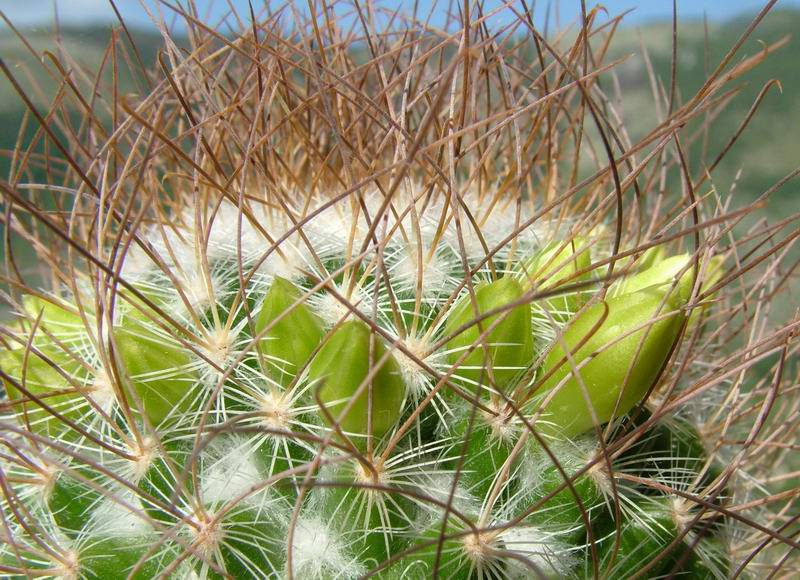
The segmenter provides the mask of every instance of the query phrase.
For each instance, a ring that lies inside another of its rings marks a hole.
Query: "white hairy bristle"
[[[507,442],[513,444],[519,434],[521,429],[513,409],[506,404],[501,400],[492,400],[489,405],[489,412],[481,411],[482,418],[491,429],[494,436]]]
[[[176,305],[180,309],[187,308],[184,300],[188,302],[188,306],[195,311],[202,311],[214,305],[220,293],[222,287],[222,283],[218,277],[210,275],[206,276],[200,268],[193,269],[187,271],[178,281],[182,294],[181,298]]]
[[[134,459],[130,461],[131,477],[133,481],[138,482],[145,474],[159,454],[157,443],[153,437],[149,436],[145,436],[140,443],[130,450],[130,454]]]
[[[261,263],[257,270],[257,273],[270,279],[276,277],[280,277],[291,280],[297,280],[303,276],[305,270],[312,270],[306,253],[295,245],[288,241],[284,241],[280,246],[280,251],[276,250],[270,253]],[[264,253],[266,249],[262,248],[260,252]]]
[[[252,488],[256,488],[263,479],[256,464],[248,442],[237,439],[232,439],[221,443],[213,449],[203,470],[201,491],[204,501],[211,504],[221,503],[230,501],[244,494]]]
[[[316,313],[327,327],[331,327],[343,321],[355,318],[354,309],[368,316],[371,316],[371,310],[369,297],[363,291],[356,287],[354,292],[349,299],[350,305],[346,305],[337,297],[327,292],[313,296],[308,302]],[[347,297],[347,288],[342,286],[336,285],[335,292],[341,297]]]
[[[234,352],[235,338],[235,332],[225,328],[216,328],[208,331],[205,342],[203,346],[203,352],[213,366],[220,368],[224,371]]]
[[[142,506],[140,500],[136,494],[129,490],[119,489],[114,492],[113,496],[100,502],[92,512],[90,518],[91,522],[90,529],[92,535],[101,535],[113,537],[136,538],[145,537],[152,532],[152,528],[142,515]]]
[[[389,271],[396,277],[398,284],[398,289],[414,293],[419,289],[423,299],[437,296],[445,293],[454,286],[449,278],[451,270],[453,265],[449,263],[435,252],[430,255],[430,249],[426,247],[422,248],[422,257],[415,244],[402,249],[398,254],[398,260]]]
[[[64,580],[77,580],[80,576],[80,565],[78,552],[74,550],[67,550],[61,558],[53,558],[50,569],[53,570],[54,577]]]
[[[431,380],[429,372],[422,368],[417,362],[400,350],[396,350],[395,355],[399,368],[412,400],[418,400],[425,396],[430,388],[430,382]],[[410,336],[405,338],[403,343],[406,349],[418,359],[425,362],[431,351],[431,342],[427,337],[421,336]]]
[[[252,266],[256,266],[256,280],[260,276],[295,279],[316,268],[311,251],[321,260],[357,254],[364,246],[370,220],[359,205],[346,200],[321,209],[326,199],[312,198],[306,212],[315,214],[313,219],[299,226],[294,225],[302,217],[298,214],[293,220],[284,214],[252,208],[247,210],[251,218],[239,214],[241,209],[228,202],[221,203],[211,221],[208,215],[198,223],[193,211],[187,211],[169,227],[153,228],[143,236],[160,263],[184,273],[178,278],[192,306],[200,308],[209,306],[220,289],[213,279],[210,285],[201,272],[205,266],[198,262],[198,247],[209,262],[224,261],[241,264],[246,272]],[[473,263],[486,255],[486,247],[491,250],[506,239],[519,223],[530,218],[530,209],[526,206],[518,208],[513,204],[496,204],[471,192],[464,192],[464,204],[471,208],[480,228],[480,236],[471,222],[462,215],[460,233],[451,217],[439,235],[441,216],[453,213],[451,208],[443,209],[445,202],[440,196],[425,205],[418,200],[413,202],[409,193],[399,193],[393,200],[394,212],[390,212],[384,227],[379,228],[378,233],[389,232],[392,243],[403,242],[391,252],[399,252],[389,269],[400,286],[415,291],[420,281],[423,298],[445,292],[452,285],[451,272],[461,267],[459,255],[462,239],[468,262]],[[131,280],[142,280],[161,268],[140,247],[132,246],[125,258],[123,274]],[[553,227],[544,220],[540,220],[515,236],[514,245],[518,251],[528,252],[554,235]],[[377,213],[384,199],[379,191],[364,193],[364,201],[371,216]],[[418,249],[421,243],[423,251],[421,279]],[[446,248],[453,256],[445,258],[440,251]],[[506,254],[509,248],[501,248],[498,257]],[[254,226],[250,219],[260,221],[260,227]],[[413,215],[409,208],[414,204],[417,209]],[[399,225],[395,216],[402,216]]]
[[[94,404],[106,414],[110,414],[116,402],[116,395],[113,385],[104,368],[100,368],[95,371],[93,381],[90,389],[86,395],[94,402]]]
[[[516,558],[508,558],[508,578],[520,580],[530,577],[533,569],[545,577],[560,578],[568,577],[571,569],[579,560],[572,552],[574,548],[554,534],[540,528],[526,525],[509,527],[502,530],[499,536],[504,549],[526,560],[524,564]]]
[[[461,540],[466,555],[477,564],[479,570],[483,567],[484,562],[490,561],[493,553],[498,547],[495,541],[495,535],[491,533],[468,533]]]
[[[296,578],[307,578],[311,580],[321,580],[329,578],[340,578],[344,580],[361,576],[368,570],[348,553],[347,546],[342,543],[341,536],[328,527],[321,519],[314,517],[301,517],[297,522],[291,547],[294,573]]]
[[[183,527],[192,541],[192,545],[197,554],[205,560],[211,560],[213,559],[224,539],[225,533],[221,522],[210,513],[206,514],[198,514],[196,525]],[[207,567],[207,563],[204,561],[203,568]]]
[[[264,394],[259,402],[259,409],[262,415],[262,421],[264,425],[271,429],[282,430],[286,430],[290,429],[290,422],[292,418],[292,402],[290,397],[285,393],[270,390]]]

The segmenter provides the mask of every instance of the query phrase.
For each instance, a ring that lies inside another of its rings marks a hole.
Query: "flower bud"
[[[363,322],[352,320],[344,323],[328,338],[310,364],[309,377],[315,387],[320,386],[319,397],[327,411],[345,433],[363,436],[371,435],[377,438],[383,437],[399,420],[406,389],[397,361],[391,356],[383,363],[371,382],[371,386],[365,386],[357,396],[356,392],[385,353],[385,348],[378,336],[374,336],[371,358],[370,353],[371,331]],[[371,434],[369,428],[369,417],[371,413]]]
[[[88,408],[81,387],[88,385],[90,373],[80,361],[79,353],[86,339],[83,321],[79,315],[52,302],[28,295],[24,300],[24,307],[31,320],[40,319],[33,337],[23,336],[23,340],[29,340],[32,348],[28,349],[16,343],[14,348],[0,352],[0,369],[13,380],[3,381],[5,390],[15,412],[23,424],[30,425],[31,431],[60,439],[69,428],[43,406],[45,405],[70,420],[79,420]],[[44,405],[31,400],[24,391],[39,399]],[[24,325],[30,333],[35,330],[25,320]],[[17,388],[17,383],[23,390]]]
[[[663,261],[666,257],[666,251],[663,245],[659,245],[650,248],[644,251],[636,262],[636,266],[640,269],[643,270],[647,269]]]
[[[139,321],[133,318],[128,318],[114,330],[114,336],[116,348],[130,387],[134,388],[142,404],[144,412],[152,423],[157,425],[169,416],[176,418],[183,416],[191,408],[198,382],[197,372],[193,369],[194,359],[189,351],[175,339],[151,325]],[[137,408],[131,400],[131,407]]]
[[[558,390],[545,405],[544,414],[537,425],[545,433],[571,437],[591,429],[594,423],[586,399],[587,395],[599,422],[605,423],[627,412],[642,399],[657,379],[679,333],[685,317],[679,309],[678,293],[672,293],[665,302],[665,290],[650,288],[638,292],[609,299],[593,306],[574,319],[548,354],[543,364],[541,376],[546,377],[536,393],[543,400],[551,395],[554,388]],[[570,360],[566,357],[564,347],[569,348]]]
[[[651,286],[664,287],[668,289],[680,274],[680,278],[675,288],[680,299],[685,304],[691,296],[692,286],[694,281],[693,266],[690,265],[693,257],[689,254],[682,254],[664,259],[647,268],[627,277],[617,280],[609,287],[608,296],[612,297],[630,294]]]
[[[477,345],[460,364],[454,375],[472,388],[476,389],[493,381],[497,388],[502,389],[531,364],[533,357],[533,336],[531,326],[531,310],[529,304],[522,304],[510,310],[489,317],[467,328],[447,343],[447,358],[450,365],[455,364],[470,347]],[[504,306],[521,298],[525,293],[517,279],[506,277],[494,282],[477,286],[475,290],[475,296],[478,312],[474,310],[471,297],[466,295],[455,305],[445,324],[445,334],[449,336],[481,314]],[[503,319],[480,341],[480,336],[501,317]]]
[[[723,267],[724,257],[720,255],[716,255],[711,258],[704,270],[701,264],[700,270],[704,275],[700,288],[700,294],[703,294],[718,283],[725,273]],[[693,309],[690,314],[687,324],[691,327],[699,322],[704,309],[707,308],[709,303],[715,298],[717,293],[715,292],[705,298],[699,307]]]
[[[634,254],[617,261],[615,267],[615,272],[619,272],[624,271],[630,268],[633,272],[646,270],[664,260],[666,256],[666,252],[663,245],[660,245],[649,248],[640,254],[636,260]]]
[[[39,355],[31,349],[26,356],[24,348],[18,348],[0,353],[0,367],[12,380],[3,381],[6,393],[12,404],[12,408],[22,424],[29,425],[32,432],[59,439],[69,428],[42,405],[29,398],[26,393],[16,387],[16,383],[54,411],[69,419],[78,420],[82,413],[86,411],[84,396],[66,377],[73,377],[80,382],[83,370],[80,364],[68,354],[54,345],[39,348]]]
[[[646,261],[641,264],[642,270],[631,276],[618,280],[611,285],[608,293],[608,297],[619,296],[632,293],[651,286],[656,286],[668,288],[674,283],[676,277],[685,269],[676,286],[676,292],[683,304],[689,303],[694,282],[694,266],[689,264],[693,259],[689,253],[653,261],[648,268]],[[720,280],[723,274],[722,266],[723,256],[713,256],[704,269],[701,263],[700,271],[704,276],[700,286],[700,295],[712,287]],[[705,305],[704,303],[693,309],[689,316],[688,325],[696,324]]]
[[[325,334],[321,320],[303,303],[293,306],[302,295],[299,289],[289,281],[277,276],[270,287],[255,323],[255,331],[258,335],[282,314],[291,308],[292,309],[268,330],[259,342],[258,349],[265,359],[265,371],[278,382],[285,386],[290,384],[300,369],[304,367],[314,350],[322,340]]]
[[[134,294],[126,289],[120,292],[117,298],[115,310],[119,322],[124,322],[130,318],[143,323],[147,323],[151,320],[157,320],[162,318],[157,309],[168,312],[170,308],[165,290],[143,283],[132,284],[139,294]]]
[[[34,343],[46,344],[51,342],[48,333],[64,343],[68,343],[78,337],[82,336],[85,331],[83,320],[74,305],[58,304],[53,301],[43,299],[36,296],[28,295],[23,298],[24,310],[31,320],[40,319]],[[71,308],[75,308],[74,312]]]
[[[560,286],[577,283],[589,279],[591,260],[590,253],[585,240],[580,237],[576,237],[565,244],[562,240],[551,243],[531,258],[520,263],[519,268],[521,272],[518,276],[525,292],[533,288],[542,291],[552,290]],[[544,299],[540,304],[555,319],[561,321],[566,320],[572,313],[576,312],[585,301],[585,295],[580,291]],[[577,273],[583,271],[582,275]]]

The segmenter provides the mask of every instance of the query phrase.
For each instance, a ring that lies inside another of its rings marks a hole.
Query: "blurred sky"
[[[45,24],[52,21],[56,5],[60,22],[72,24],[87,24],[114,20],[114,15],[108,0],[0,0],[0,8],[15,25],[30,26]],[[766,4],[766,0],[678,0],[678,12],[680,18],[702,18],[705,13],[713,20],[724,19],[741,13],[755,12]],[[587,5],[603,4],[611,14],[615,15],[631,8],[635,11],[626,17],[626,22],[640,23],[650,20],[670,18],[672,13],[672,0],[587,0]],[[228,10],[228,1],[244,16],[248,13],[248,0],[194,0],[204,20],[214,22],[223,17]],[[128,23],[145,26],[151,21],[139,0],[115,0],[118,7]],[[418,0],[420,18],[424,18],[432,12],[432,24],[439,26],[444,22],[449,0]],[[553,5],[557,4],[561,22],[566,23],[575,19],[580,12],[580,0],[552,0]],[[535,6],[536,19],[540,25],[544,22],[548,0],[527,0],[528,6]],[[408,11],[413,7],[414,1],[383,0],[380,5],[392,8],[402,6]],[[283,2],[272,0],[251,0],[256,11],[268,1],[273,7],[280,6]],[[793,6],[800,8],[800,0],[779,0],[776,8]],[[484,7],[488,11],[503,5],[503,0],[485,0]],[[151,9],[157,5],[156,0],[143,0]],[[340,12],[350,3],[344,0],[340,4]],[[303,7],[308,6],[305,1],[298,1],[296,6]],[[162,8],[167,17],[171,11]],[[519,8],[522,4],[517,1],[513,4]],[[555,14],[554,7],[551,12],[551,19]],[[509,12],[507,18],[514,18]]]

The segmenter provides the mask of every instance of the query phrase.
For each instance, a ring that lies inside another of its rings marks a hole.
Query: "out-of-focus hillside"
[[[794,37],[800,29],[800,10],[779,10],[769,14],[737,54],[734,63],[763,50],[764,46],[789,36],[789,43],[743,77],[739,83],[741,90],[713,123],[707,139],[707,158],[712,159],[723,149],[742,121],[763,87],[772,79],[779,80],[783,90],[774,87],[767,93],[755,117],[713,174],[713,181],[719,193],[727,193],[736,180],[735,196],[740,204],[756,197],[800,164],[800,77],[797,60],[800,38]],[[642,47],[646,47],[653,68],[661,79],[665,91],[669,91],[672,45],[671,23],[657,23],[634,28],[623,28],[617,33],[611,56],[633,55],[618,69],[626,124],[634,139],[655,123],[657,114]],[[700,88],[707,76],[707,67],[713,70],[751,21],[751,17],[739,17],[723,22],[709,23],[707,35],[703,22],[681,22],[678,31],[677,85],[679,98],[688,98]],[[770,217],[785,217],[799,208],[800,182],[789,182],[771,201],[766,211]],[[703,169],[698,162],[701,151],[698,145],[691,153],[693,176]]]
[[[15,79],[43,116],[50,112],[61,88],[63,102],[68,104],[68,118],[51,119],[49,126],[57,135],[62,135],[65,125],[77,134],[84,129],[82,113],[76,109],[76,102],[55,63],[59,61],[71,79],[84,92],[88,107],[92,107],[95,116],[109,128],[112,112],[108,109],[107,100],[88,98],[86,88],[95,82],[98,88],[111,86],[111,80],[114,74],[110,52],[111,32],[109,27],[96,26],[81,28],[64,28],[57,33],[46,27],[21,31],[24,41],[11,30],[0,28],[0,56]],[[18,141],[27,146],[40,127],[36,119],[30,115],[25,123],[26,106],[11,82],[0,73],[0,179],[10,179],[11,153]],[[123,43],[125,50],[120,50],[117,42],[118,82],[117,91],[121,96],[147,91],[144,75],[140,73],[139,58],[145,67],[150,68],[157,64],[156,55],[162,44],[161,36],[154,32],[135,31],[133,35],[140,57],[135,53],[127,42]],[[16,176],[18,182],[42,182],[47,179],[41,161],[35,160],[27,165],[33,168],[33,175]],[[52,167],[59,168],[60,153],[51,144],[46,153],[53,162]],[[35,152],[43,153],[40,140]],[[18,137],[24,122],[23,138]],[[0,247],[0,259],[4,250]],[[59,116],[64,108],[59,107]]]
[[[58,70],[48,53],[66,65],[66,70],[79,86],[84,87],[95,81],[99,70],[101,81],[97,86],[108,86],[113,74],[109,52],[111,33],[109,27],[94,26],[77,28],[62,28],[57,34],[49,27],[22,30],[24,41],[8,28],[0,29],[0,57],[42,115],[46,115],[61,87],[66,91],[60,79]],[[0,179],[11,180],[12,153],[18,141],[26,147],[41,126],[31,115],[25,123],[26,107],[11,82],[0,74],[0,174]],[[119,64],[119,94],[140,93],[146,89],[142,75],[129,72],[139,69],[137,56],[126,42],[127,51],[118,51],[117,57]],[[57,173],[61,168],[59,153],[52,145],[46,149],[47,161],[35,160],[27,165],[34,170],[27,174],[14,176],[18,183],[47,183],[47,173],[42,169],[45,162]],[[133,36],[144,66],[151,69],[157,63],[156,56],[162,45],[161,36],[154,32],[134,31]],[[35,259],[31,245],[14,235],[10,239],[16,259],[16,266],[29,275],[41,266]],[[61,135],[66,122],[72,131],[82,131],[82,115],[73,109],[67,119],[51,120],[49,126],[57,135]],[[98,99],[87,102],[93,108],[97,117],[108,124],[111,114]],[[40,206],[53,207],[50,193],[43,190],[36,190]],[[5,261],[6,246],[4,242],[0,247],[0,262]],[[5,240],[4,224],[0,223],[0,238]],[[5,303],[0,301],[0,318],[5,313]],[[40,145],[34,151],[38,153],[44,152]],[[41,57],[40,61],[31,51],[36,51]],[[24,123],[22,139],[18,136]],[[0,200],[0,212],[4,204]]]

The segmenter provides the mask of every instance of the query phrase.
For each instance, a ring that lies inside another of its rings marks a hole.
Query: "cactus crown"
[[[418,33],[414,19],[400,25],[370,4],[350,30],[328,14],[252,13],[252,23],[232,39],[176,8],[192,30],[188,51],[167,40],[157,71],[134,71],[145,97],[98,96],[101,107],[86,108],[87,87],[76,81],[49,114],[63,134],[47,131],[12,165],[12,180],[2,183],[9,231],[32,246],[52,283],[33,283],[9,255],[8,294],[16,315],[2,332],[2,539],[0,573],[13,577],[104,578],[406,578],[653,577],[679,574],[698,579],[794,570],[791,498],[779,466],[794,440],[796,320],[771,327],[760,322],[780,288],[781,230],[766,225],[747,235],[754,248],[743,254],[730,231],[747,211],[731,211],[704,175],[692,178],[682,152],[696,137],[674,129],[697,122],[737,77],[765,55],[714,72],[701,92],[684,102],[668,101],[669,116],[637,144],[616,126],[618,113],[598,79],[610,72],[602,62],[616,19],[600,23],[597,9],[586,14],[576,38],[547,38],[525,17],[493,34],[482,11],[463,13],[460,32]],[[65,160],[48,182],[57,211],[52,213],[24,177],[48,158],[34,148],[41,143],[61,149]],[[79,129],[56,113],[78,105],[85,122]],[[659,177],[662,170],[685,179],[674,196]],[[111,45],[114,62],[130,47],[115,36]]]

